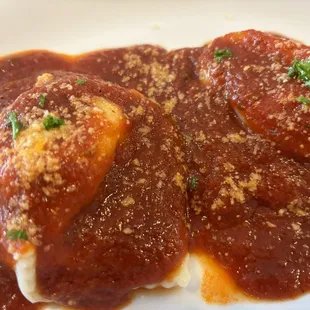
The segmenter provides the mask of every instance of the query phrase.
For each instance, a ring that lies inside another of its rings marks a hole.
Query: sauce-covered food
[[[8,56],[0,60],[0,260],[0,304],[4,310],[23,309],[38,309],[43,303],[53,303],[83,309],[109,309],[121,306],[137,288],[187,286],[186,262],[189,251],[209,258],[201,260],[205,267],[220,266],[205,275],[204,281],[216,280],[218,284],[211,289],[209,283],[202,284],[203,295],[209,302],[234,302],[239,298],[213,298],[215,287],[220,288],[224,282],[233,284],[229,294],[236,291],[254,298],[279,299],[295,297],[310,290],[310,167],[309,163],[310,141],[310,48],[295,41],[270,34],[250,30],[224,36],[201,48],[187,48],[169,52],[159,47],[147,45],[97,51],[74,57],[59,55],[50,52],[34,51]]]

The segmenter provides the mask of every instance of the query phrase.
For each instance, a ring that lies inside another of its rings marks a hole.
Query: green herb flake
[[[193,137],[188,135],[184,135],[185,141],[186,143],[190,143],[193,139]]]
[[[213,54],[216,61],[219,63],[221,62],[223,58],[228,58],[232,56],[232,53],[230,49],[218,49],[220,50],[215,50]]]
[[[45,105],[46,94],[41,94],[39,98],[39,105],[43,108]]]
[[[59,118],[51,116],[53,115],[47,115],[43,121],[43,124],[46,130],[51,130],[49,129],[57,128],[65,124],[64,120],[63,120]]]
[[[295,56],[293,65],[289,68],[287,75],[292,78],[296,78],[304,82],[306,86],[310,87],[310,59],[298,61],[296,57]]]
[[[309,105],[310,103],[310,99],[302,96],[299,96],[297,99],[297,101],[306,105]]]
[[[305,124],[306,129],[307,128],[310,128],[310,122],[309,124]]]
[[[198,182],[199,178],[195,176],[190,176],[189,179],[188,183],[190,191],[191,190],[197,190],[198,186]]]
[[[26,232],[21,230],[12,229],[12,230],[7,231],[6,235],[8,239],[13,240],[28,240],[28,236]]]
[[[13,111],[9,113],[8,116],[9,121],[6,126],[11,126],[12,128],[12,135],[14,140],[15,140],[22,129],[23,128],[23,124],[22,123],[18,121],[16,112]]]
[[[86,80],[84,79],[77,79],[76,82],[77,85],[82,85],[86,83]]]

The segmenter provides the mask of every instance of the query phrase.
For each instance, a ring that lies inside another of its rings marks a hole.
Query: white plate
[[[197,0],[64,0],[0,0],[0,29],[1,55],[28,49],[38,48],[73,54],[106,47],[113,47],[144,43],[160,44],[169,49],[192,46],[198,46],[211,39],[229,32],[253,28],[260,30],[273,31],[278,32],[310,44],[309,23],[310,1],[305,0]],[[309,309],[310,295],[288,302],[245,304],[222,306],[207,305],[199,295],[199,277],[193,262],[192,267],[194,275],[193,280],[186,290],[165,294],[159,297],[155,295],[140,296],[127,308],[134,310],[182,309],[191,310],[213,310],[217,309],[234,310],[263,310],[267,307],[271,310],[304,310]]]

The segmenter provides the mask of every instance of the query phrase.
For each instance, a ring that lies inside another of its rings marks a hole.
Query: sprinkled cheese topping
[[[6,203],[13,212],[8,215],[4,229],[8,231],[7,236],[10,240],[17,239],[30,240],[33,244],[40,245],[41,227],[33,219],[32,215],[39,207],[42,214],[46,214],[51,222],[55,219],[55,230],[60,221],[56,220],[59,216],[63,218],[75,213],[92,198],[93,194],[112,164],[116,147],[124,135],[128,125],[127,120],[120,107],[102,97],[90,96],[86,94],[80,98],[66,95],[72,86],[56,89],[65,83],[54,83],[52,88],[48,85],[40,89],[40,93],[36,93],[36,89],[30,92],[27,97],[22,97],[15,104],[25,124],[24,130],[21,131],[22,126],[18,119],[16,112],[10,112],[9,118],[13,133],[14,143],[10,142],[7,128],[3,127],[0,132],[1,145],[0,162],[2,173],[0,180],[0,184],[8,184],[8,186],[1,186],[0,193]],[[41,94],[47,94],[49,98],[49,112],[45,111],[38,106],[38,97],[43,104],[46,96]],[[73,197],[85,190],[78,204],[72,205]],[[57,103],[54,95],[57,91]]]
[[[35,121],[26,129],[22,132],[19,138],[16,142],[13,150],[10,151],[11,155],[11,164],[18,173],[20,178],[21,183],[20,186],[29,187],[31,182],[34,182],[42,173],[54,174],[61,169],[60,161],[55,154],[60,145],[57,141],[61,140],[67,143],[69,143],[72,137],[71,135],[74,130],[72,123],[58,129],[60,130],[50,131],[46,130],[42,123],[38,121]],[[52,175],[50,177],[54,178]]]
[[[161,64],[158,60],[154,59],[151,64],[144,63],[140,55],[130,51],[124,55],[124,59],[125,63],[124,65],[125,69],[129,70],[136,69],[141,76],[150,76],[151,78],[149,81],[146,92],[146,95],[150,98],[154,98],[155,92],[158,95],[165,89],[163,88],[173,82],[176,78],[176,74],[170,70],[169,65],[165,64]],[[142,81],[136,88],[139,92],[144,90],[147,83]],[[130,82],[131,76],[123,76],[124,87],[125,85]],[[174,101],[167,103],[166,111],[168,111],[174,107]],[[154,56],[156,56],[156,51],[149,50],[151,51],[143,51],[146,53],[154,53]],[[166,91],[172,92],[174,88],[170,87],[170,88],[165,90]]]
[[[121,204],[125,207],[127,207],[134,204],[135,202],[135,201],[131,196],[127,196],[126,198],[121,201]]]
[[[305,158],[310,158],[310,146],[307,135],[302,133],[308,122],[310,109],[310,90],[306,87],[310,85],[310,61],[307,50],[300,44],[294,41],[254,31],[245,31],[231,34],[214,40],[201,58],[201,69],[200,73],[208,84],[214,85],[224,96],[242,122],[254,132],[261,134],[269,140],[274,141],[281,151]],[[234,49],[234,56],[220,61],[219,65],[214,64],[214,51],[221,51],[227,48]],[[237,143],[245,143],[244,139],[240,134],[241,140],[237,136],[223,137],[223,142],[233,140]],[[292,62],[292,55],[296,56]]]
[[[35,85],[36,87],[40,87],[44,85],[53,80],[53,75],[48,73],[45,73],[37,77],[37,80]]]
[[[184,193],[185,191],[187,186],[185,182],[184,181],[184,176],[178,172],[177,172],[173,179],[174,182],[176,186],[178,186]]]
[[[248,180],[244,180],[242,181],[236,180],[232,177],[226,177],[223,183],[223,186],[220,191],[220,196],[230,198],[232,205],[235,200],[240,203],[245,203],[246,200],[245,195],[245,190],[247,190],[251,192],[255,192],[259,183],[261,180],[261,175],[256,172],[252,172],[254,173],[251,173]]]

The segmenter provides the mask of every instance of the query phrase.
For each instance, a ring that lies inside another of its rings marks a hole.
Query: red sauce
[[[310,93],[302,81],[288,76],[288,68],[293,65],[294,58],[301,60],[308,58],[308,47],[297,42],[252,30],[228,35],[213,41],[208,50],[205,50],[200,59],[202,70],[210,81],[218,88],[224,87],[224,91],[227,99],[234,108],[242,115],[247,126],[254,131],[261,134],[268,139],[275,142],[281,150],[296,157],[307,159],[310,155],[310,145],[308,140],[309,132],[307,107],[297,103],[300,96],[308,97]],[[228,61],[224,59],[218,66],[214,62],[214,50],[229,49],[233,55]]]
[[[107,309],[118,306],[126,301],[129,295],[137,288],[159,283],[164,280],[179,267],[188,251],[188,231],[186,225],[186,190],[187,171],[184,163],[183,138],[169,117],[165,116],[159,106],[133,90],[127,90],[98,79],[93,76],[60,72],[53,72],[54,78],[42,86],[37,86],[25,92],[15,100],[11,108],[20,118],[31,119],[42,113],[42,109],[38,109],[38,94],[46,94],[44,108],[55,113],[67,123],[78,124],[85,123],[86,138],[78,134],[78,145],[63,145],[57,153],[65,164],[61,171],[61,176],[67,183],[61,183],[61,188],[72,183],[78,188],[73,192],[65,190],[51,199],[42,199],[45,178],[39,182],[22,191],[31,197],[28,215],[36,224],[39,236],[31,237],[30,242],[37,242],[37,283],[41,296],[60,304],[88,309]],[[89,114],[82,118],[74,107],[81,105],[84,97],[102,98],[122,108],[129,123],[122,140],[116,150],[112,166],[109,157],[97,167],[91,164],[80,165],[80,159],[86,157],[88,163],[92,163],[96,150],[86,151],[97,143],[98,130],[109,130],[101,120],[89,119]],[[8,171],[9,167],[4,167],[7,176],[0,179],[8,186],[2,186],[3,192],[12,187],[14,172]],[[14,206],[1,209],[1,217],[5,223],[12,216],[16,217]],[[105,165],[108,172],[98,186],[96,179]],[[76,105],[68,104],[68,98],[78,98]],[[11,136],[11,129],[5,127],[5,119],[1,126]],[[3,94],[11,98],[6,101],[14,100],[12,91]],[[13,144],[11,137],[1,144]],[[22,57],[36,58],[36,54],[32,53]],[[79,79],[86,81],[82,86],[75,82]],[[95,135],[88,136],[89,130],[95,131]],[[38,73],[46,71],[39,66]],[[66,142],[66,136],[57,139]],[[30,127],[31,123],[25,125],[25,130]],[[4,109],[3,116],[10,112]],[[7,198],[3,193],[2,200]],[[74,152],[69,151],[74,147]]]
[[[30,310],[39,309],[41,305],[35,305],[31,304],[28,300],[26,300],[19,290],[16,279],[15,272],[10,268],[6,265],[0,264],[0,302],[1,310]]]
[[[236,301],[235,292],[240,291],[254,298],[278,300],[298,296],[310,290],[310,224],[308,215],[310,204],[310,172],[307,157],[309,144],[306,133],[298,125],[295,131],[282,130],[277,120],[268,121],[268,114],[283,108],[281,100],[259,87],[260,70],[258,66],[275,63],[286,63],[282,75],[293,60],[294,54],[306,55],[307,48],[282,38],[273,39],[269,35],[250,31],[218,39],[209,47],[186,49],[168,52],[161,48],[147,45],[127,48],[98,51],[70,58],[47,52],[29,52],[4,58],[0,63],[0,85],[2,92],[2,107],[13,101],[20,92],[30,88],[38,74],[59,70],[66,70],[95,76],[127,88],[133,88],[159,103],[167,114],[171,115],[185,139],[184,151],[189,174],[188,197],[188,222],[190,229],[190,251],[202,253],[224,268],[218,271],[227,277],[231,290],[220,297],[210,297],[210,274],[206,273],[203,294],[207,301],[224,303],[227,296],[226,302]],[[80,292],[96,286],[96,281],[86,282],[82,271],[78,276],[58,267],[65,261],[71,266],[85,266],[92,260],[89,270],[90,278],[106,274],[108,270],[100,270],[101,261],[114,259],[113,251],[120,251],[128,261],[119,261],[115,267],[125,279],[135,279],[142,285],[145,280],[129,273],[124,275],[124,269],[130,259],[131,248],[125,249],[111,241],[111,256],[106,255],[106,248],[98,246],[97,236],[107,234],[102,222],[109,221],[109,213],[117,197],[112,196],[110,191],[119,186],[119,178],[124,175],[131,176],[131,168],[123,169],[132,156],[131,143],[137,143],[137,138],[131,137],[117,155],[117,165],[110,171],[108,180],[103,183],[90,207],[80,214],[60,241],[55,241],[55,256],[46,256],[39,247],[38,278],[42,292],[47,296],[54,293],[57,301],[66,304],[72,295],[75,300]],[[64,276],[80,290],[73,291],[71,296],[66,296],[66,286],[62,287],[57,277],[47,281],[50,270],[60,277]],[[234,56],[218,64],[214,62],[213,49],[230,48]],[[102,292],[102,301],[89,298],[79,300],[79,306],[98,308],[109,292]],[[296,80],[290,80],[283,96],[288,96],[288,91],[294,90],[300,94],[305,88]],[[295,100],[285,105],[285,111],[290,118],[300,106]],[[121,296],[109,300],[111,307],[119,304],[129,290],[122,291],[121,286],[125,283],[117,288]],[[268,67],[264,82],[276,88],[279,82],[275,79]],[[149,153],[140,155],[142,160],[160,160],[151,156],[158,151],[155,146]],[[158,269],[153,274],[154,280],[160,280],[167,271]],[[249,66],[254,64],[258,67],[248,75],[240,66]],[[198,78],[209,68],[211,80],[202,81]],[[246,126],[237,116],[234,109],[241,107],[240,111],[246,119]],[[254,44],[261,46],[261,57],[250,50]],[[176,261],[183,255],[186,248],[181,245],[176,256]],[[102,202],[103,197],[107,197],[103,211],[98,209],[98,204]],[[142,218],[145,211],[140,210],[131,219]],[[167,188],[167,197],[171,196],[167,205],[176,200]],[[309,122],[309,114],[302,114],[302,123]],[[284,42],[294,53],[289,52],[278,44]],[[269,54],[274,51],[275,58],[264,57],[267,48]],[[260,98],[263,90],[266,96],[256,104],[254,98]],[[81,254],[85,246],[89,257]],[[120,188],[118,193],[126,192],[129,188]],[[144,246],[145,240],[132,244]],[[186,233],[182,230],[182,240],[186,240]],[[176,266],[176,262],[168,262],[167,266]],[[98,283],[106,280],[99,276]],[[162,259],[161,255],[156,253],[158,260]],[[302,143],[305,148],[296,148]],[[289,142],[284,138],[289,134]],[[52,262],[61,262],[58,266]]]

